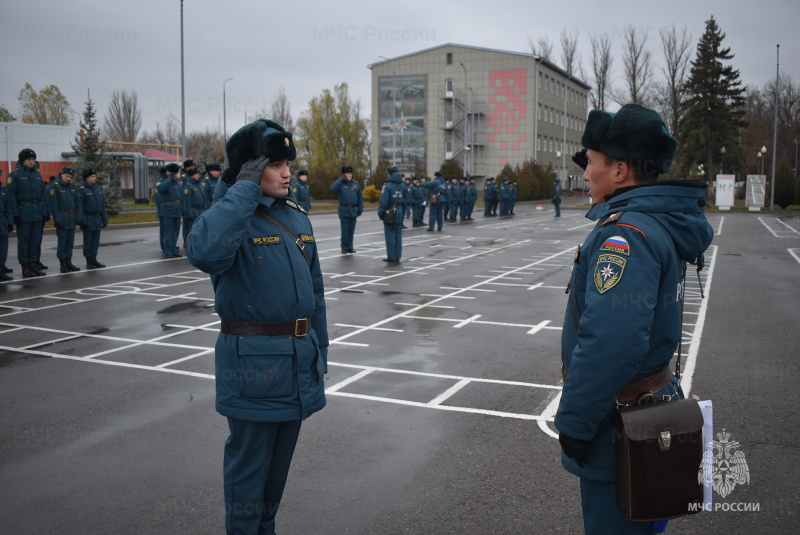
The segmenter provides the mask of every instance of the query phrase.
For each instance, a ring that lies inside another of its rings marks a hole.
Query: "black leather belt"
[[[340,203],[339,206],[348,207],[356,207],[359,205],[353,204],[348,204]]]
[[[90,216],[91,217],[95,217],[101,214],[98,213],[85,211],[84,210],[84,215]]]
[[[306,317],[292,322],[250,322],[221,320],[221,333],[231,335],[254,336],[295,336],[302,337],[307,335],[310,329],[310,321]]]
[[[70,214],[74,214],[76,213],[75,210],[59,210],[60,213]]]

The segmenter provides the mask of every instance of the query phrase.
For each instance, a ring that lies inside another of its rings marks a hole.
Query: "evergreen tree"
[[[720,148],[726,146],[726,168],[738,167],[743,157],[738,141],[739,130],[744,127],[745,98],[738,71],[722,63],[733,58],[729,48],[723,48],[722,43],[725,38],[713,17],[706,21],[706,30],[698,42],[696,59],[692,62],[691,72],[686,87],[688,97],[684,104],[684,116],[681,122],[677,167],[682,176],[686,176],[690,168],[700,163],[704,164],[709,176],[715,175],[722,157]]]
[[[115,167],[112,160],[106,153],[105,144],[101,139],[94,103],[89,95],[80,123],[80,130],[77,134],[75,140],[71,145],[78,159],[79,174],[84,169],[89,168],[93,169],[97,175],[97,184],[102,188],[105,199],[106,210],[109,215],[117,215],[122,209],[122,194],[119,180],[115,175]]]

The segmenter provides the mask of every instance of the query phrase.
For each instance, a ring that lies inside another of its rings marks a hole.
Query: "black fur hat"
[[[63,166],[61,170],[60,174],[68,174],[71,176],[75,176],[76,174],[75,170],[72,168],[67,166]]]
[[[268,157],[272,161],[288,160],[293,161],[296,157],[296,149],[292,139],[292,133],[273,121],[265,119],[260,119],[246,125],[233,134],[226,144],[226,150],[231,171],[237,175],[243,164],[252,159],[262,156]]]
[[[659,114],[655,111],[636,104],[627,104],[614,114],[595,109],[590,112],[582,138],[582,145],[588,149],[594,150],[616,159],[627,161],[645,175],[660,175],[668,172],[672,164],[677,146],[677,141],[669,132]]]
[[[91,168],[86,168],[82,170],[82,178],[85,179],[92,175],[96,175],[96,172]]]
[[[22,162],[27,159],[32,158],[36,159],[37,158],[36,153],[31,149],[27,148],[20,151],[20,152],[18,156],[18,161]]]
[[[183,167],[186,171],[187,170],[191,168],[196,167],[193,159],[188,159],[183,162]]]
[[[165,168],[166,171],[168,172],[177,174],[180,170],[180,166],[176,163],[174,162],[170,162],[172,163],[167,164]]]
[[[353,170],[352,166],[346,165],[341,168],[341,172],[344,173],[352,173],[353,171]]]
[[[208,172],[213,170],[214,171],[221,171],[222,169],[221,164],[217,163],[208,163],[210,164],[206,164],[206,171]]]

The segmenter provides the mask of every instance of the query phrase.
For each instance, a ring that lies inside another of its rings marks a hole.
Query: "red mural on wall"
[[[500,143],[501,150],[520,150],[521,144],[526,142],[526,133],[518,131],[522,119],[527,117],[527,103],[524,98],[527,93],[527,69],[517,69],[515,70],[495,70],[489,72],[489,103],[488,124],[489,128],[488,143]],[[501,162],[507,159],[501,157]]]

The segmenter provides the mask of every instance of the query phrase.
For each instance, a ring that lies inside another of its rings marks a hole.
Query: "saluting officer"
[[[429,190],[430,211],[427,231],[433,232],[435,225],[438,231],[442,231],[443,223],[447,213],[447,203],[446,186],[445,181],[441,172],[438,171],[434,173],[434,179],[429,182],[420,183],[419,187]]]
[[[8,248],[9,235],[13,230],[14,226],[14,222],[11,204],[4,184],[0,180],[0,281],[9,281],[14,279],[7,273],[12,273],[13,269],[6,267]],[[0,177],[4,171],[0,168]]]
[[[102,268],[107,267],[97,260],[101,229],[106,228],[108,221],[104,197],[101,189],[97,184],[97,175],[93,169],[87,168],[82,171],[83,182],[78,189],[78,220],[83,231],[83,253],[86,259],[88,269]]]
[[[17,228],[18,258],[21,265],[23,278],[46,275],[43,271],[44,266],[39,261],[39,254],[42,238],[43,223],[50,219],[47,197],[46,184],[36,167],[36,154],[32,149],[26,148],[19,153],[17,169],[8,176],[7,183],[7,194],[10,201],[14,222]]]
[[[402,252],[403,207],[405,203],[402,178],[396,166],[389,166],[386,172],[388,177],[382,188],[379,201],[378,216],[384,223],[384,231],[387,255],[383,260],[391,265],[399,264]],[[387,209],[396,209],[395,216],[390,224],[384,219]]]
[[[210,205],[207,194],[205,181],[201,181],[201,176],[198,168],[190,168],[187,172],[187,177],[184,185],[182,202],[183,212],[183,232],[184,240],[188,235],[197,217],[205,211]]]
[[[352,166],[346,165],[342,167],[342,175],[331,186],[329,190],[338,193],[338,214],[340,219],[341,233],[341,247],[342,253],[355,253],[353,242],[356,220],[363,212],[363,197],[361,189],[358,183],[352,177],[353,170]]]
[[[77,187],[73,181],[73,177],[77,174],[73,168],[64,166],[61,170],[59,176],[48,188],[48,195],[49,209],[53,218],[57,236],[57,257],[60,263],[60,273],[66,273],[81,270],[72,263],[74,240],[77,221],[77,210],[78,198]]]
[[[223,173],[214,204],[198,218],[187,240],[187,257],[194,266],[210,275],[215,294],[215,310],[221,319],[221,330],[215,348],[216,410],[227,418],[230,434],[224,447],[224,491],[227,534],[275,534],[275,522],[302,422],[325,405],[324,376],[327,371],[328,338],[323,278],[312,225],[305,211],[290,197],[290,174],[288,162],[295,159],[296,152],[291,133],[272,121],[262,119],[245,126],[231,136],[226,148],[231,167]]]
[[[161,214],[164,230],[164,237],[162,245],[162,250],[165,258],[176,258],[181,257],[177,244],[179,235],[182,211],[182,190],[179,178],[180,168],[177,163],[172,162],[166,166],[167,179],[162,180],[155,189],[161,194]]]
[[[310,198],[310,187],[308,183],[308,173],[304,169],[297,172],[297,181],[292,188],[293,195],[298,203],[306,212],[310,212],[311,207]]]

